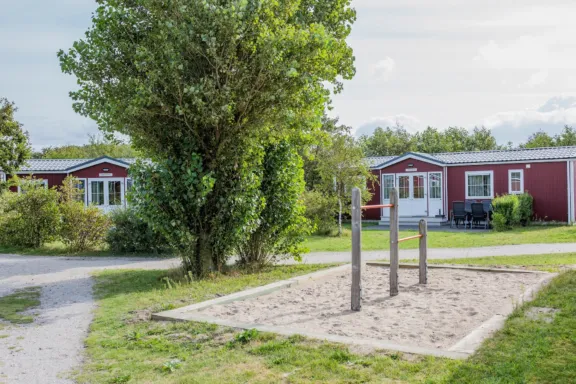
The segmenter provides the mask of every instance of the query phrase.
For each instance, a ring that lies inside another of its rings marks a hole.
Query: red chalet
[[[19,170],[16,174],[21,177],[30,176],[49,188],[60,186],[65,178],[70,175],[80,179],[81,187],[84,191],[84,198],[85,204],[94,204],[107,211],[126,204],[126,192],[132,183],[127,171],[135,159],[116,159],[104,156],[96,159],[34,159],[28,160],[26,165]],[[0,180],[10,179],[11,175],[5,175],[0,170]],[[15,193],[18,189],[12,188]]]
[[[372,173],[378,176],[379,183],[370,187],[374,195],[369,204],[384,204],[389,203],[390,188],[397,187],[399,195],[400,219],[402,223],[415,222],[424,217],[432,225],[447,221],[454,201],[474,200],[479,201],[492,199],[498,195],[528,192],[534,197],[534,212],[536,219],[573,223],[576,218],[575,173],[576,147],[564,147],[428,154],[410,152],[400,156],[368,158]],[[384,224],[388,221],[388,209],[365,211],[365,219],[377,220]]]

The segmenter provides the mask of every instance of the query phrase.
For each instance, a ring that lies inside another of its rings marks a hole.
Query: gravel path
[[[178,261],[173,259],[151,260],[152,259],[35,257],[0,255],[0,297],[20,288],[34,286],[42,286],[41,305],[35,312],[39,313],[34,324],[20,326],[12,325],[0,330],[0,335],[9,335],[0,339],[0,383],[13,384],[33,384],[72,383],[65,375],[80,365],[83,357],[83,341],[87,334],[94,307],[91,273],[98,270],[126,268],[145,269],[164,269],[177,265]]]
[[[39,314],[33,324],[21,326],[10,326],[0,330],[0,383],[13,384],[33,384],[72,383],[66,377],[67,373],[80,366],[83,356],[83,341],[86,337],[95,304],[92,295],[92,282],[90,275],[95,271],[107,269],[166,269],[178,265],[178,259],[49,257],[37,257],[6,255],[0,255],[0,297],[20,288],[38,286],[42,287],[41,306],[35,311]],[[429,258],[447,258],[576,252],[576,244],[531,244],[461,249],[429,249]],[[304,263],[350,262],[350,252],[319,252],[305,255]],[[366,251],[361,255],[364,261],[389,258],[388,251]],[[400,250],[401,259],[410,259],[417,258],[417,250]],[[290,264],[294,262],[288,260],[283,263]]]

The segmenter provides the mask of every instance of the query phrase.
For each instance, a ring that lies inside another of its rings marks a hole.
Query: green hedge
[[[527,193],[516,195],[504,195],[496,197],[492,202],[492,204],[494,215],[492,223],[495,230],[500,231],[506,230],[519,225],[526,226],[532,220],[533,214],[533,197]]]

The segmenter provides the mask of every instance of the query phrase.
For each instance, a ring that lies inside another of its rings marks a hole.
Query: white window
[[[442,173],[438,172],[439,173],[429,173],[429,195],[430,199],[442,199]]]
[[[473,171],[465,173],[466,179],[466,199],[490,199],[494,197],[494,180],[493,171]]]
[[[0,182],[2,182],[6,181],[6,177],[5,173],[0,171]]]
[[[42,186],[46,189],[48,189],[48,180],[42,179],[29,179],[25,180],[21,180],[20,185],[18,185],[18,193],[26,193],[26,189],[30,187],[27,187],[30,186],[33,188],[37,188],[36,187]]]
[[[509,176],[508,180],[509,184],[509,194],[520,194],[524,192],[524,185],[523,170],[509,170],[508,176]]]
[[[391,191],[394,187],[394,183],[395,175],[391,174],[384,174],[382,177],[382,192],[383,200],[389,200]]]

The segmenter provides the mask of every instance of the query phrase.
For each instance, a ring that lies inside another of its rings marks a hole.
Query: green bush
[[[533,197],[527,193],[517,195],[508,195],[508,194],[496,197],[492,202],[493,212],[494,212],[493,225],[496,230],[503,230],[511,228],[518,225],[527,225],[533,217]],[[496,216],[501,223],[496,224]]]
[[[106,236],[106,241],[111,249],[118,252],[127,253],[163,253],[169,251],[170,247],[166,238],[159,233],[154,231],[146,222],[139,218],[134,208],[129,207],[124,209],[117,209],[110,214],[112,225]]]
[[[518,207],[518,215],[519,221],[522,226],[526,226],[532,221],[533,215],[533,197],[528,193],[525,193],[518,195],[519,202]]]
[[[494,230],[498,232],[506,231],[510,228],[507,223],[506,217],[503,214],[499,213],[494,213],[492,221],[492,225]]]
[[[337,205],[337,200],[318,191],[306,191],[303,195],[303,201],[306,208],[305,215],[308,220],[314,225],[315,230],[314,234],[325,235],[329,235],[335,233],[337,230],[337,222],[335,216]]]
[[[46,189],[43,184],[37,183],[30,179],[24,179],[19,181],[23,193],[4,192],[1,199],[0,208],[0,243],[5,245],[29,247],[38,247],[57,238],[60,221],[60,215],[58,203],[59,193],[54,189]]]
[[[110,218],[97,207],[93,206],[86,207],[82,202],[71,201],[61,204],[60,209],[62,216],[62,220],[60,228],[60,236],[62,240],[71,251],[83,251],[91,249],[103,242],[104,238],[110,227]]]

